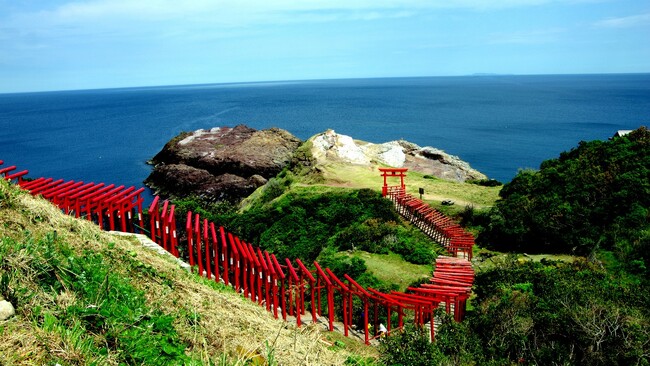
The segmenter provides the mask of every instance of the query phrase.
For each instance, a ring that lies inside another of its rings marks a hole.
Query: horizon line
[[[592,76],[603,75],[641,75],[650,74],[650,70],[646,72],[633,72],[573,73],[541,73],[525,74],[503,73],[490,73],[480,72],[468,74],[448,75],[408,76],[357,77],[343,77],[304,79],[297,79],[249,81],[213,82],[190,84],[168,84],[129,86],[103,87],[75,89],[60,89],[42,90],[11,92],[4,92],[0,91],[0,95],[52,93],[67,92],[107,91],[112,90],[145,89],[174,88],[192,87],[248,85],[279,83],[297,83],[308,82],[331,81],[360,80],[385,79],[413,79],[436,78],[478,77],[544,76],[571,76],[588,75]]]

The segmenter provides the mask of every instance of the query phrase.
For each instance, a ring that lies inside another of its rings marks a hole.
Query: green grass
[[[455,202],[454,206],[444,208],[449,211],[456,212],[460,211],[467,205],[471,205],[478,209],[493,206],[498,197],[501,187],[486,187],[473,184],[456,182],[435,178],[424,178],[424,174],[410,170],[405,181],[407,192],[418,197],[419,188],[424,188],[425,192],[423,199],[438,209],[442,200],[451,200]],[[377,167],[358,166],[350,164],[334,163],[329,163],[321,167],[326,181],[323,185],[353,188],[369,188],[380,192],[383,182]],[[388,184],[399,184],[397,180]]]
[[[494,205],[499,196],[500,187],[486,187],[474,184],[450,181],[436,178],[424,178],[424,174],[410,170],[405,181],[407,192],[419,198],[419,188],[424,188],[423,200],[435,208],[449,215],[454,216],[464,210],[465,206],[472,206],[477,209],[489,208]],[[358,189],[367,188],[379,192],[384,184],[376,165],[371,167],[331,162],[318,166],[323,177],[323,182],[314,184],[312,178],[287,173],[283,176],[281,184],[285,186],[285,192],[275,200],[288,193],[319,194],[326,194],[340,192],[347,189]],[[267,203],[264,190],[266,186],[262,186],[242,202],[240,206],[240,213],[252,207]],[[455,204],[451,206],[445,206],[440,203],[444,200],[452,200]],[[391,182],[390,185],[399,184],[399,181]]]
[[[419,188],[424,188],[424,192],[423,199],[434,207],[443,209],[452,214],[462,211],[465,206],[469,205],[479,209],[493,206],[497,199],[501,187],[486,187],[468,183],[453,182],[435,178],[424,178],[423,174],[416,172],[409,172],[407,183],[407,191],[415,196],[419,196],[418,192]],[[455,204],[452,206],[442,206],[440,202],[444,200],[452,200]]]
[[[386,254],[376,254],[363,251],[356,251],[352,253],[348,253],[349,256],[357,257],[364,260],[369,272],[381,280],[387,283],[393,283],[398,285],[400,291],[404,291],[409,286],[419,279],[426,283],[432,275],[433,265],[418,265],[409,263],[403,260],[400,255],[394,253]]]
[[[37,199],[0,179],[0,294],[14,305],[17,314],[0,325],[0,365],[10,365],[153,364],[250,365],[253,357],[261,356],[266,364],[301,364],[307,357],[315,364],[342,364],[345,359],[355,355],[376,358],[376,351],[368,347],[351,352],[347,349],[329,350],[321,340],[324,336],[317,327],[307,326],[299,328],[272,317],[266,310],[221,285],[182,270],[177,263],[135,243],[128,237],[114,236],[99,230],[95,224],[63,215],[60,210],[42,199]]]

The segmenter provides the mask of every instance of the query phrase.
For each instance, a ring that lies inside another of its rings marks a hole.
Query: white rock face
[[[209,130],[201,129],[195,131],[190,135],[177,143],[180,145],[186,145],[192,142],[196,139],[209,134],[215,134],[221,130],[221,128],[219,127],[214,127]]]
[[[379,145],[382,151],[377,154],[377,158],[380,162],[393,167],[402,167],[406,160],[406,155],[403,148],[396,141],[392,141]]]
[[[364,152],[354,141],[350,136],[336,134],[334,130],[329,130],[321,134],[315,136],[312,140],[313,149],[312,154],[318,158],[333,158],[335,157],[353,164],[366,165],[370,164],[370,160]]]
[[[464,181],[468,179],[485,179],[485,175],[471,168],[469,164],[458,157],[450,155],[439,149],[431,147],[422,147],[404,140],[376,144],[353,140],[350,136],[341,135],[332,130],[311,137],[312,147],[312,154],[317,162],[323,163],[329,160],[341,161],[346,163],[369,166],[376,165],[385,165],[398,168],[405,167],[425,174],[429,174],[444,179],[456,181]]]
[[[9,301],[3,300],[1,301],[0,302],[0,321],[3,321],[9,318],[14,315],[15,315],[15,310],[13,306]]]

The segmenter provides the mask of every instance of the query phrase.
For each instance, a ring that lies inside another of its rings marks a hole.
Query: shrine
[[[387,196],[390,190],[398,190],[405,191],[406,188],[405,183],[406,172],[408,171],[408,168],[379,168],[379,170],[382,174],[383,180],[382,194],[385,198]],[[400,177],[400,186],[389,186],[387,179],[387,178],[391,177]]]
[[[473,247],[475,239],[472,233],[467,231],[458,224],[441,212],[422,200],[423,188],[420,188],[420,199],[406,192],[405,178],[408,168],[378,168],[383,178],[382,196],[391,200],[395,205],[396,211],[417,227],[425,234],[435,241],[445,247],[450,254],[456,257],[461,257],[471,260],[472,258]],[[400,177],[400,185],[388,185],[388,178]]]

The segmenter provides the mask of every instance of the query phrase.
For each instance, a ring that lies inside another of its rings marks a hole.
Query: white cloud
[[[552,28],[548,29],[527,31],[523,31],[507,33],[495,33],[490,35],[489,44],[535,44],[548,43],[556,41],[567,31],[562,28]]]
[[[180,2],[168,0],[93,0],[65,2],[57,7],[34,11],[0,15],[0,21],[5,29],[0,29],[0,39],[5,38],[24,39],[24,35],[28,33],[33,37],[52,39],[65,37],[104,36],[124,36],[149,37],[153,34],[160,36],[164,34],[184,34],[218,30],[222,33],[233,32],[241,32],[246,28],[257,28],[263,25],[344,21],[370,21],[389,18],[401,18],[413,16],[426,3],[384,0],[376,3],[369,1],[317,1],[313,0],[299,1],[275,0],[262,1],[256,0],[188,0]]]
[[[56,7],[45,1],[40,10],[24,10],[20,13],[13,12],[18,7],[14,6],[12,12],[0,13],[0,22],[14,31],[14,35],[27,31],[45,38],[68,36],[104,35],[123,36],[130,34],[145,36],[149,33],[162,34],[164,30],[171,29],[181,33],[233,29],[240,32],[243,28],[256,27],[265,25],[345,21],[373,21],[383,19],[412,17],[423,12],[439,9],[457,9],[475,11],[487,11],[507,8],[536,6],[551,3],[572,3],[591,0],[296,0],[81,0],[64,0]]]
[[[212,44],[219,40],[229,39],[260,38],[271,26],[303,24],[345,22],[373,22],[385,19],[407,18],[438,10],[478,11],[494,11],[504,8],[529,7],[552,3],[571,3],[590,0],[182,0],[59,0],[55,3],[49,2],[38,3],[37,9],[13,6],[11,11],[0,11],[0,48],[8,52],[45,47],[55,50],[91,49],[95,47],[124,47],[127,43],[133,50],[138,46],[151,49],[161,45],[176,45],[184,47]],[[537,35],[516,34],[499,36],[495,43],[523,43],[532,39],[538,42],[544,37]]]
[[[596,26],[600,27],[613,28],[626,28],[640,26],[650,25],[650,13],[641,14],[616,18],[610,18],[597,22]]]
[[[172,0],[95,0],[71,2],[67,3],[57,9],[58,15],[77,17],[81,16],[92,17],[96,16],[125,15],[160,18],[205,14],[228,13],[236,12],[241,13],[267,13],[337,10],[410,9],[432,9],[447,8],[486,9],[516,7],[537,5],[560,2],[576,2],[567,0],[427,0],[305,0],[299,1],[287,0],[187,0],[180,2]]]
[[[185,0],[180,2],[173,0],[93,0],[89,1],[70,1],[52,10],[45,10],[35,14],[23,14],[24,17],[36,17],[42,20],[57,23],[78,22],[104,22],[109,19],[118,19],[144,22],[178,20],[204,21],[223,26],[245,25],[255,23],[295,22],[300,20],[313,21],[313,13],[326,12],[322,16],[324,20],[340,19],[371,20],[388,17],[411,15],[418,11],[436,9],[461,9],[484,10],[541,5],[548,3],[575,2],[581,0],[353,0],[192,0]]]

